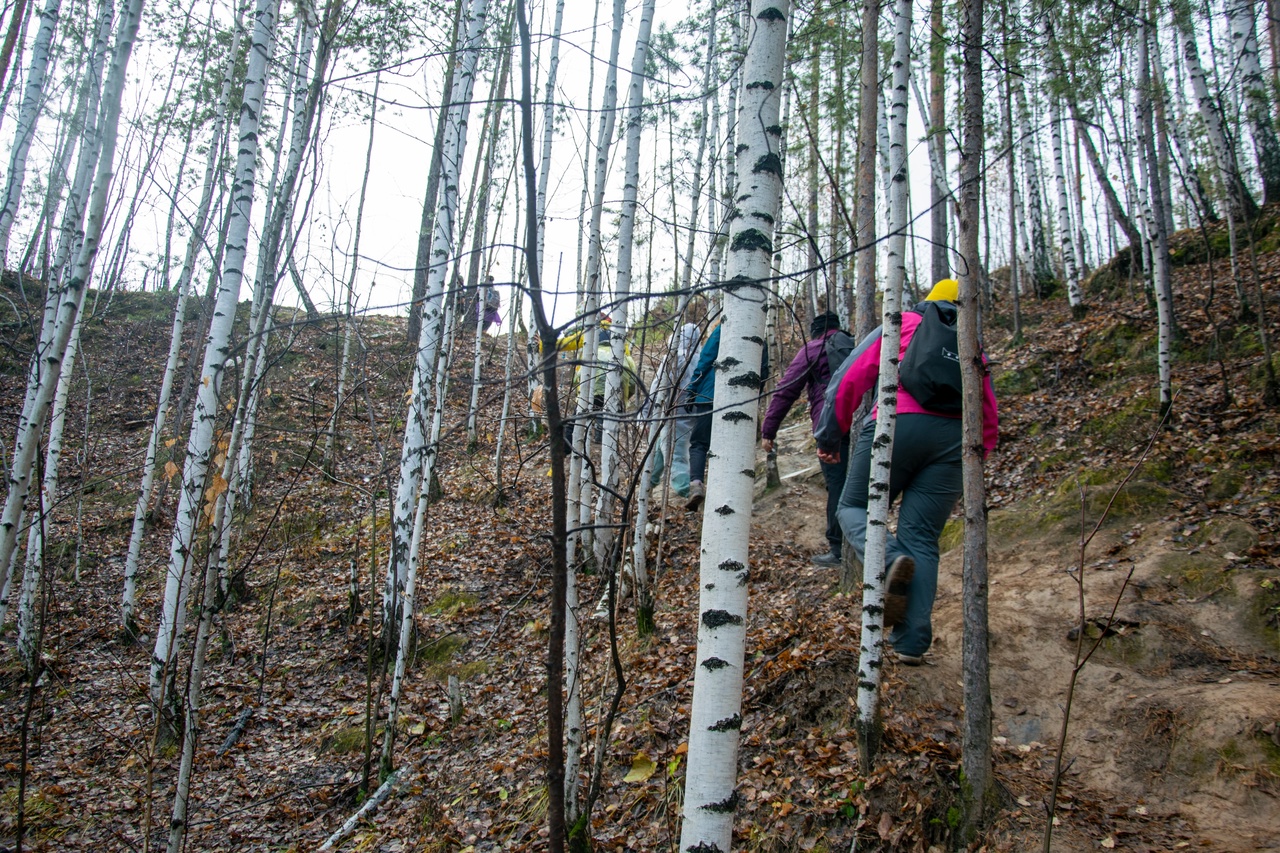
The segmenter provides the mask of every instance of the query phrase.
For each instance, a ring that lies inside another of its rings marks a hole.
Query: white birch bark
[[[1062,120],[1060,100],[1056,95],[1050,95],[1050,121],[1055,181],[1058,197],[1058,216],[1060,247],[1067,288],[1068,302],[1074,312],[1083,309],[1083,304],[1073,241],[1069,198],[1064,158],[1062,131]]]
[[[36,596],[42,577],[44,548],[54,509],[60,497],[58,488],[60,464],[69,393],[83,325],[83,305],[88,291],[86,287],[79,292],[78,318],[67,346],[55,393],[45,459],[39,515],[29,526],[23,582],[20,591],[17,612],[17,649],[29,672],[34,672],[36,651]]]
[[[466,36],[459,56],[444,137],[441,193],[435,222],[421,336],[418,343],[400,464],[399,479],[393,507],[392,543],[384,595],[384,628],[391,631],[398,625],[399,601],[408,581],[416,507],[429,457],[434,456],[435,450],[427,446],[427,419],[436,359],[444,331],[443,300],[445,277],[453,251],[454,216],[457,208],[459,173],[465,152],[466,132],[477,61],[487,15],[487,0],[471,0],[464,22]]]
[[[1052,277],[1044,228],[1043,206],[1040,188],[1038,139],[1033,131],[1030,111],[1023,82],[1019,81],[1016,90],[1018,117],[1022,139],[1022,158],[1024,178],[1027,186],[1025,195],[1026,203],[1027,234],[1031,249],[1031,263],[1032,279],[1038,289],[1040,283]]]
[[[625,8],[624,0],[615,0],[608,62],[597,137],[594,149],[596,157],[588,235],[587,277],[583,285],[582,315],[586,326],[579,355],[581,361],[574,420],[567,503],[569,517],[577,517],[577,531],[586,531],[589,526],[591,505],[590,467],[585,464],[590,450],[590,412],[598,363],[598,315],[603,259],[601,225],[608,174],[608,160],[616,122],[617,70]],[[566,697],[565,709],[566,819],[571,822],[577,818],[577,769],[583,742],[580,652],[580,604],[576,573],[578,551],[586,552],[588,546],[580,532],[570,532],[566,539],[566,561],[568,568],[566,593],[565,673]]]
[[[206,335],[201,376],[193,412],[171,542],[162,609],[157,627],[150,676],[152,699],[158,709],[164,708],[164,674],[170,668],[183,617],[196,527],[207,500],[211,511],[225,482],[209,482],[209,468],[216,450],[213,440],[216,420],[221,407],[220,388],[230,349],[230,340],[243,274],[254,194],[259,129],[269,64],[274,47],[277,0],[258,0],[253,14],[254,24],[238,125],[238,144],[231,209],[223,263],[208,334]]]
[[[881,725],[879,704],[884,645],[883,612],[886,575],[887,528],[890,499],[889,478],[897,413],[898,367],[902,298],[906,277],[906,258],[908,218],[907,131],[909,54],[912,8],[910,0],[896,0],[894,7],[894,49],[891,61],[891,100],[889,123],[889,155],[893,179],[888,200],[890,222],[886,244],[888,273],[883,296],[881,354],[879,368],[878,410],[870,464],[867,512],[867,537],[865,546],[860,649],[856,702],[860,760],[865,773],[878,750]]]
[[[338,373],[334,407],[326,432],[326,439],[322,457],[322,468],[332,476],[335,443],[338,437],[338,420],[346,396],[346,385],[352,341],[355,333],[354,292],[358,271],[363,218],[373,154],[381,76],[380,71],[375,73],[374,88],[371,98],[369,128],[364,171],[357,206],[351,253],[351,266],[346,284],[346,302],[343,327],[343,345]]]
[[[1239,73],[1240,86],[1260,177],[1264,188],[1264,205],[1280,200],[1280,141],[1272,124],[1271,100],[1261,66],[1257,41],[1254,0],[1226,0],[1225,5],[1234,61]]]
[[[174,802],[171,814],[167,853],[181,853],[188,825],[187,817],[196,746],[200,731],[199,713],[206,656],[213,618],[217,603],[216,595],[217,571],[215,561],[209,560],[206,567],[190,675],[190,684],[186,695],[181,758],[175,788]]]
[[[750,531],[760,396],[764,383],[760,373],[775,216],[782,185],[779,116],[789,12],[788,0],[756,0],[750,5],[751,22],[738,117],[738,182],[734,195],[739,213],[731,223],[727,276],[724,295],[725,317],[717,365],[712,443],[717,452],[710,458],[701,544],[699,624],[681,841],[681,850],[727,851],[731,848],[733,817],[739,797],[736,792],[737,754],[740,737]]]
[[[715,30],[717,3],[713,0],[710,6],[707,33],[707,53],[704,64],[703,83],[703,95],[700,102],[698,142],[693,165],[690,222],[681,272],[681,290],[688,293],[692,286],[692,277],[702,189],[702,173],[706,156],[709,131],[708,124],[709,102],[713,95],[713,65],[715,50]],[[712,213],[709,218],[718,219],[717,213]],[[718,224],[712,227],[714,234]],[[714,164],[711,172],[714,179]],[[715,207],[714,203],[708,207]]]
[[[54,323],[47,348],[40,352],[34,372],[37,381],[35,389],[28,388],[29,408],[25,403],[8,475],[9,489],[0,522],[0,566],[9,566],[15,550],[24,506],[30,489],[35,455],[57,383],[64,355],[78,316],[81,291],[87,287],[99,246],[112,180],[121,106],[128,64],[141,15],[142,0],[131,0],[121,24],[113,49],[108,75],[104,84],[100,118],[102,131],[101,150],[96,162],[96,171],[86,213],[82,239],[57,308]]]
[[[9,168],[3,202],[0,206],[0,268],[7,268],[7,251],[12,227],[18,212],[25,180],[27,160],[35,135],[50,62],[50,47],[60,14],[61,0],[50,0],[40,14],[40,23],[32,48],[31,62],[28,70],[23,100],[18,116],[14,141],[11,148]]]
[[[224,68],[220,94],[208,147],[201,197],[191,230],[182,266],[174,289],[177,295],[169,347],[155,414],[143,465],[143,475],[135,508],[132,529],[126,559],[121,611],[121,628],[127,632],[136,633],[136,605],[138,565],[145,536],[146,517],[154,485],[157,458],[168,413],[186,319],[186,309],[198,253],[203,244],[217,179],[223,170],[220,164],[224,149],[223,139],[235,60],[243,32],[238,8],[232,42]]]
[[[1150,33],[1143,17],[1138,34],[1138,83],[1135,93],[1139,148],[1139,167],[1146,178],[1147,192],[1143,199],[1142,210],[1148,221],[1148,231],[1152,236],[1151,252],[1158,323],[1157,364],[1161,417],[1167,412],[1172,403],[1171,378],[1171,345],[1173,336],[1168,235],[1164,205],[1164,195],[1157,177],[1158,161],[1154,136],[1153,111],[1154,94],[1151,84],[1149,51]],[[1148,11],[1152,4],[1148,1]]]
[[[543,125],[541,160],[538,176],[535,201],[537,218],[537,261],[539,268],[535,277],[540,281],[544,281],[543,267],[545,254],[546,206],[548,183],[551,170],[551,156],[554,139],[556,105],[554,97],[558,73],[560,38],[563,21],[565,0],[557,0],[550,51],[548,75],[544,92],[542,117]],[[530,401],[534,399],[540,385],[536,366],[538,354],[531,349],[528,360],[528,386]],[[531,412],[532,429],[537,430],[541,428],[542,420],[541,412]],[[587,187],[584,179],[582,208],[585,209]],[[590,103],[590,91],[586,102]],[[586,165],[584,157],[584,178]]]
[[[600,524],[594,542],[597,565],[604,566],[605,556],[614,538],[613,515],[618,478],[618,432],[623,403],[624,384],[635,387],[639,377],[625,375],[625,343],[629,326],[629,306],[632,288],[632,263],[640,170],[640,146],[643,115],[644,80],[654,9],[654,0],[644,0],[640,12],[636,45],[633,57],[626,112],[623,195],[618,237],[619,245],[614,292],[615,307],[612,314],[611,355],[605,380],[604,425],[601,447],[601,478],[603,485],[599,492],[596,516]]]
[[[28,427],[32,424],[45,361],[53,345],[59,307],[66,291],[60,286],[64,268],[73,251],[78,252],[84,233],[84,207],[96,168],[102,142],[99,109],[102,92],[103,71],[109,51],[114,9],[108,2],[100,7],[96,39],[85,80],[85,122],[76,169],[64,207],[55,256],[49,270],[50,286],[47,290],[41,326],[41,335],[29,368],[26,390],[13,457],[16,461],[22,451],[23,443],[32,440]],[[0,626],[5,622],[18,549],[13,547],[6,561],[0,564]],[[16,530],[24,527],[24,516],[20,506],[16,521]]]

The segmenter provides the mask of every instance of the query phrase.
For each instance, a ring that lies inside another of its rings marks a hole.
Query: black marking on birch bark
[[[770,6],[762,10],[756,17],[758,20],[766,22],[772,21],[775,22],[785,22],[787,17],[775,6]]]
[[[711,812],[728,814],[734,812],[740,801],[739,794],[735,791],[726,799],[717,803],[710,803],[702,806],[703,809]]]
[[[751,82],[746,85],[746,90],[762,89],[767,92],[772,91],[775,87],[775,85],[772,81],[764,80]]]
[[[717,362],[715,366],[717,370],[729,369],[738,366],[741,362],[737,359],[728,355],[727,357]]]
[[[755,343],[760,346],[763,347],[765,343],[764,339],[760,337],[755,335],[749,336],[743,336],[743,340],[749,341]]]
[[[721,562],[718,566],[719,570],[737,572],[746,568],[744,564],[738,561],[732,559],[728,559]]]
[[[714,671],[731,666],[729,663],[717,657],[711,657],[702,662],[701,666],[702,666],[710,671]]]
[[[730,249],[734,251],[744,250],[751,251],[757,250],[772,254],[772,242],[769,236],[757,228],[746,228],[738,233],[731,242]]]
[[[686,848],[686,853],[724,853],[717,845],[711,843],[701,842],[699,844]]]
[[[743,421],[751,421],[752,419],[750,415],[740,411],[730,411],[723,414],[722,419],[727,422],[732,423],[739,423]]]
[[[751,147],[747,144],[741,143],[736,146],[735,151],[735,155],[740,155]]]
[[[727,504],[725,504],[715,510],[716,513],[722,516],[728,516],[733,514],[736,512]]]
[[[724,610],[713,610],[706,610],[702,615],[702,622],[707,628],[714,629],[728,625],[741,625],[743,621],[742,617],[728,612]]]
[[[738,275],[725,281],[722,284],[723,289],[729,292],[734,292],[739,288],[750,285],[754,285],[755,280],[743,275]]]
[[[752,168],[753,174],[771,174],[776,175],[780,180],[783,176],[783,169],[782,162],[778,154],[770,151],[758,159]]]
[[[765,383],[763,378],[758,372],[750,371],[730,378],[728,381],[729,387],[735,387],[744,386],[757,391],[762,391]]]
[[[716,584],[712,583],[707,583],[704,588],[708,590],[708,591],[713,590],[714,590]]]
[[[755,218],[767,224],[771,227],[775,224],[775,220],[773,216],[764,212],[753,212],[751,215]]]
[[[709,731],[723,732],[728,731],[741,730],[742,720],[741,715],[735,713],[733,716],[720,720],[708,727]]]
[[[782,126],[774,124],[765,128],[765,132],[775,137],[781,137],[783,132]]]
[[[739,472],[744,476],[754,479],[755,475],[755,471],[749,468],[745,468]]]
[[[745,569],[739,576],[737,585],[740,587],[745,587],[749,582],[750,573]]]

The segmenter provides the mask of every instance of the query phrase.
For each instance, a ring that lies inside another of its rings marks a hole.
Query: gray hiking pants
[[[931,613],[936,594],[939,556],[939,539],[944,526],[962,492],[961,443],[961,420],[928,414],[904,414],[897,417],[890,478],[890,502],[901,497],[896,535],[889,533],[886,552],[886,567],[899,556],[910,556],[916,561],[905,620],[894,628],[888,639],[898,653],[923,656],[932,643]],[[867,520],[867,503],[871,450],[876,425],[872,422],[863,426],[852,453],[850,477],[842,494],[837,514],[846,539],[854,549],[860,562],[864,561]]]

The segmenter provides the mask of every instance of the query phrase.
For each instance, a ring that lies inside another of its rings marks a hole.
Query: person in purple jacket
[[[811,421],[816,432],[823,408],[825,390],[831,375],[825,351],[825,340],[840,329],[839,317],[835,313],[827,312],[815,317],[810,326],[810,338],[791,361],[773,394],[762,423],[762,449],[771,453],[781,423],[804,389],[807,393]],[[841,565],[842,530],[835,514],[846,479],[847,456],[843,456],[836,462],[830,463],[819,460],[827,491],[826,515],[827,519],[826,536],[829,546],[828,550],[811,558],[813,563],[821,566],[836,567]]]

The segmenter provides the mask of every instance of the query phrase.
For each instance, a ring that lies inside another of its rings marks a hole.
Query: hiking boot
[[[889,628],[902,622],[906,614],[910,585],[914,572],[914,559],[908,556],[900,556],[893,561],[887,574],[884,607],[884,628]]]
[[[898,662],[908,666],[917,667],[923,665],[923,655],[912,655],[898,652],[894,653]]]
[[[812,564],[823,567],[838,567],[842,565],[842,560],[840,556],[833,553],[828,552],[820,554],[814,555],[810,558]]]
[[[691,510],[697,510],[702,504],[705,497],[705,488],[702,481],[694,480],[690,484],[687,502],[686,503],[686,509]]]

